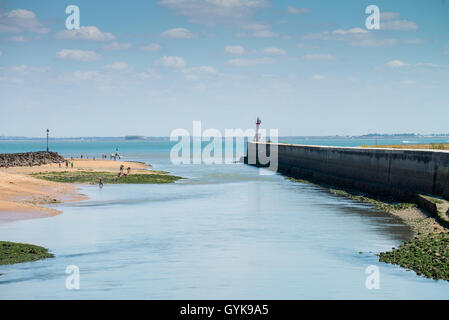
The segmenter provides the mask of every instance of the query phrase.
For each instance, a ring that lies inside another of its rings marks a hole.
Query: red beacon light
[[[262,122],[259,117],[257,117],[256,126],[256,133],[254,138],[254,142],[255,140],[256,142],[260,141],[261,136],[259,132],[260,126]]]

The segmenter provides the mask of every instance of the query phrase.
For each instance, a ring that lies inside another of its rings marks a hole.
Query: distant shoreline
[[[416,139],[439,138],[449,138],[449,133],[439,134],[376,134],[354,135],[336,135],[314,136],[279,136],[279,140],[286,139],[288,140],[293,139],[330,139],[328,140],[337,139],[374,139],[378,138],[387,139],[389,138],[394,139]],[[128,136],[95,136],[73,137],[50,137],[49,140],[92,140],[114,141],[118,140],[129,141],[170,141],[170,136],[156,136],[134,135],[130,135]],[[9,136],[0,136],[0,141],[37,140],[46,140],[46,137]]]

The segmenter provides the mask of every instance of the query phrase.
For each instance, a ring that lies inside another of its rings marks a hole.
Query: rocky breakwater
[[[38,166],[51,163],[57,163],[60,161],[65,161],[65,159],[56,152],[50,152],[40,151],[38,152],[15,153],[7,154],[0,154],[0,167],[4,167],[9,166],[9,167],[30,166]]]

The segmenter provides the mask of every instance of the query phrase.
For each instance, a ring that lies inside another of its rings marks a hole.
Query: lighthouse
[[[260,119],[258,118],[260,117],[257,117],[256,124],[256,133],[254,139],[255,142],[259,142],[260,140],[260,135],[259,131],[261,123],[262,123]]]

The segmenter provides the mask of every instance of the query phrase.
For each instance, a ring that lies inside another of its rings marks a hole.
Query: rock
[[[0,154],[0,167],[4,167],[7,166],[11,167],[30,166],[38,166],[51,163],[56,163],[65,161],[65,159],[56,152],[50,152],[41,151],[37,152],[18,153],[8,154]]]

